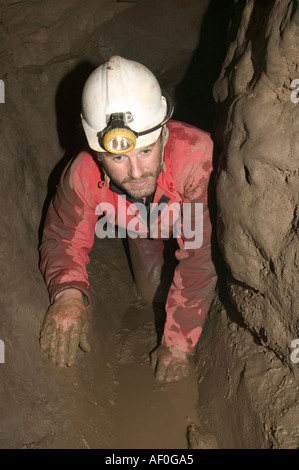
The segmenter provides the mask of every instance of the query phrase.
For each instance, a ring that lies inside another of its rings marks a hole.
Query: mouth
[[[131,185],[135,187],[142,187],[146,185],[149,179],[149,177],[147,177],[143,179],[138,181],[131,181],[130,184]]]

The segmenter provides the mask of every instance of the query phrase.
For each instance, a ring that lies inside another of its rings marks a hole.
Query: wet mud
[[[150,363],[150,352],[156,345],[157,334],[153,320],[154,313],[150,306],[145,307],[137,303],[131,306],[135,316],[117,336],[119,342],[118,351],[117,384],[113,423],[112,449],[188,449],[187,428],[192,423],[197,421],[196,407],[197,403],[197,383],[195,371],[187,378],[178,383],[162,385],[157,383],[154,378],[154,371]]]

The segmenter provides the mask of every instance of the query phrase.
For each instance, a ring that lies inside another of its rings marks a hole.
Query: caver
[[[175,203],[177,208],[189,205],[189,223],[194,228],[188,236],[181,230],[175,254],[177,264],[165,297],[166,319],[162,339],[152,355],[156,380],[169,383],[184,378],[190,371],[190,359],[201,334],[216,284],[216,274],[211,255],[211,225],[208,207],[208,186],[212,170],[213,143],[208,133],[190,125],[172,120],[173,106],[170,98],[161,89],[156,77],[142,64],[115,55],[106,63],[96,68],[85,83],[82,96],[82,123],[90,149],[81,153],[65,168],[55,195],[49,207],[40,248],[41,258],[40,267],[49,290],[50,304],[41,331],[41,347],[58,366],[73,365],[78,345],[85,351],[90,350],[87,338],[88,306],[91,302],[86,266],[89,261],[88,254],[93,246],[96,228],[102,208],[108,204],[115,209],[109,222],[124,229],[128,229],[127,217],[124,228],[121,215],[131,213],[136,218],[141,203],[145,208],[145,213],[150,215],[156,204],[162,204],[163,209],[157,212],[158,226],[164,223],[168,208]],[[157,230],[157,236],[149,236],[148,218],[143,217],[139,224],[144,224],[145,230],[142,236],[133,236],[131,230],[127,230],[128,241],[136,288],[140,295],[148,301],[152,301],[160,287],[164,247],[163,230]],[[177,228],[177,217],[168,217],[169,238]],[[196,230],[202,231],[200,246],[192,246],[192,239]],[[201,223],[196,220],[196,207],[202,207]],[[178,222],[183,225],[184,211]],[[118,207],[123,203],[123,212]]]

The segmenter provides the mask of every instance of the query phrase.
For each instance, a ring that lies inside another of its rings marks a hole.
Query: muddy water
[[[116,375],[118,384],[117,389],[114,415],[112,449],[187,449],[186,430],[189,423],[197,421],[196,412],[196,406],[198,395],[195,373],[190,377],[178,383],[163,385],[157,384],[153,376],[153,371],[150,365],[149,352],[156,345],[156,336],[153,318],[153,313],[150,308],[132,305],[124,321],[125,326],[118,336],[119,360],[119,366]]]

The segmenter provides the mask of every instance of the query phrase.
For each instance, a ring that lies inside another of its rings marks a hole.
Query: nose
[[[141,167],[141,162],[136,158],[132,158],[130,159],[129,176],[132,178],[137,179],[141,177],[143,172],[142,165]]]

